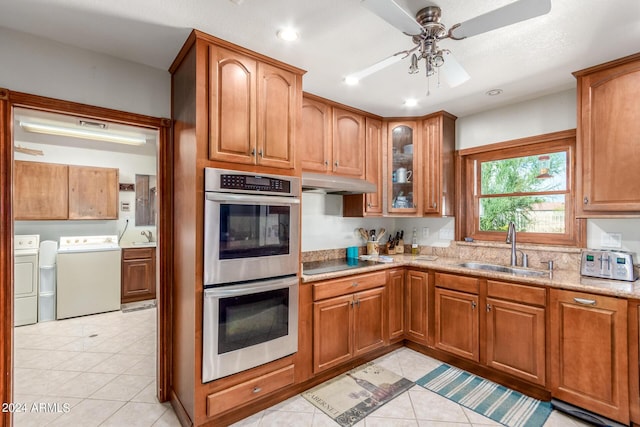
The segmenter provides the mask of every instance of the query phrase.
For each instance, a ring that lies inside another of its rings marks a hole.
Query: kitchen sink
[[[467,262],[457,265],[460,267],[467,268],[475,270],[481,270],[497,272],[531,277],[541,277],[548,276],[549,273],[546,271],[535,270],[524,268],[506,266],[491,264],[476,262]]]

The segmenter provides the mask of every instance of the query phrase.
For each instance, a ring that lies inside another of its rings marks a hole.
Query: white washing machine
[[[57,257],[56,319],[60,319],[104,312],[119,310],[121,303],[121,250],[118,244],[116,234],[107,236],[85,236],[61,237]]]
[[[14,326],[19,326],[37,323],[38,315],[38,259],[39,235],[14,235]]]

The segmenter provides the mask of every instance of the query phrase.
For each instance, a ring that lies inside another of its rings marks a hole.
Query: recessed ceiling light
[[[294,29],[290,28],[284,28],[277,31],[277,37],[283,40],[288,41],[293,41],[298,39],[299,35]]]
[[[404,105],[407,107],[413,107],[417,106],[418,102],[417,99],[411,98],[405,100]]]
[[[501,89],[494,89],[487,91],[485,94],[489,96],[495,96],[499,95],[503,93],[503,90]]]
[[[359,83],[359,79],[357,77],[350,75],[351,76],[347,76],[344,78],[344,82],[348,85],[352,85],[350,86],[356,85]]]

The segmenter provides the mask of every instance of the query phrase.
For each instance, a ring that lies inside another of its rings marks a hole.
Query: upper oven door
[[[207,192],[205,202],[204,271],[204,284],[220,284],[297,274],[299,266],[299,238],[300,199],[291,197],[252,195]]]

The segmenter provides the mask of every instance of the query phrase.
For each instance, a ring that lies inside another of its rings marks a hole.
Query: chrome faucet
[[[517,266],[516,232],[515,225],[513,221],[509,222],[506,240],[506,243],[511,243],[511,266]]]
[[[153,234],[152,236],[152,231],[148,230],[150,231],[141,231],[141,233],[140,234],[146,237],[148,241],[148,242],[152,242]]]

